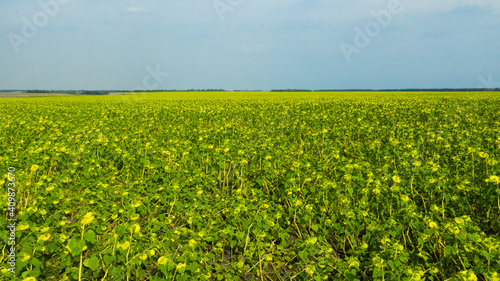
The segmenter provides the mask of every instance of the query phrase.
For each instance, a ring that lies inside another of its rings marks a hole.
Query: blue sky
[[[0,89],[109,89],[113,90],[217,88],[247,90],[258,89],[265,90],[287,88],[316,89],[358,89],[474,87],[500,86],[500,0],[467,0],[455,1],[375,0],[369,1],[347,0],[336,1],[318,0],[193,0],[189,1],[157,0],[130,1],[92,0],[45,0],[37,1],[17,0],[2,2],[0,12],[0,58]]]

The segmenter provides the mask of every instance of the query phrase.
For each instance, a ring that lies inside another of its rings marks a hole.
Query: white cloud
[[[127,10],[127,11],[132,12],[141,12],[145,10],[144,7],[129,7]]]

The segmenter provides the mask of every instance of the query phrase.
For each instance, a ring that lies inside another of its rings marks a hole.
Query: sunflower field
[[[248,92],[176,93],[123,93],[107,96],[8,98],[0,99],[0,202],[5,219],[0,220],[2,251],[0,279],[5,280],[477,280],[500,281],[500,94],[496,92],[460,93],[408,93],[376,92],[334,93],[322,92],[292,93]]]

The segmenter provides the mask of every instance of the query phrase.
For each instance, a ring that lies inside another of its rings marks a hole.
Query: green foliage
[[[120,96],[0,100],[0,161],[6,167],[16,167],[18,209],[16,274],[19,278],[32,276],[42,280],[76,280],[81,270],[86,280],[390,280],[498,280],[500,269],[500,112],[500,96],[496,93],[429,94],[403,93],[240,93],[181,93],[139,94]],[[7,236],[6,221],[0,221],[0,227],[4,244]],[[9,276],[3,259],[1,277]],[[7,200],[3,199],[0,204],[7,211]],[[7,186],[3,176],[0,185]]]
[[[83,250],[85,246],[85,241],[77,238],[71,238],[68,243],[68,247],[72,255],[75,256],[79,255]]]

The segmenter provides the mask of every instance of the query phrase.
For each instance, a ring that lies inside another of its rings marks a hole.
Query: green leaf
[[[483,250],[480,251],[486,258],[488,260],[492,259],[491,258],[490,254],[483,249]]]
[[[34,266],[39,267],[43,266],[43,263],[39,260],[36,258],[32,258],[31,262]]]
[[[299,254],[299,256],[302,260],[302,261],[307,263],[307,252],[303,251],[299,251],[298,256]]]
[[[86,231],[84,235],[84,239],[89,242],[94,243],[96,242],[96,235],[94,231],[93,230],[90,230]]]
[[[176,265],[173,261],[169,261],[167,265],[167,267],[168,271],[172,271],[176,266]]]
[[[85,240],[73,238],[69,240],[68,246],[72,255],[75,256],[80,254],[85,246]]]
[[[103,259],[106,265],[108,265],[112,263],[112,262],[116,260],[116,256],[112,255],[114,256],[105,255]]]
[[[237,231],[235,234],[236,236],[239,240],[243,240],[245,236],[245,233],[241,231]]]
[[[116,267],[112,267],[109,272],[110,276],[114,277],[115,279],[113,280],[123,280],[124,275],[124,271],[122,266],[114,266]]]
[[[165,276],[166,277],[170,276],[169,275],[168,272],[167,267],[166,265],[159,265],[158,268]]]
[[[237,242],[236,240],[231,240],[230,243],[230,247],[233,248],[236,246]]]
[[[99,260],[95,255],[90,258],[85,259],[83,263],[85,266],[90,268],[95,271],[99,266]]]
[[[477,242],[478,238],[478,237],[477,233],[472,233],[474,234],[469,234],[469,237],[472,241]]]

